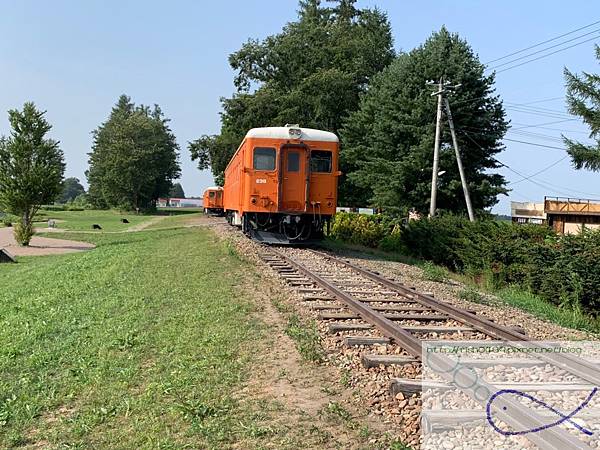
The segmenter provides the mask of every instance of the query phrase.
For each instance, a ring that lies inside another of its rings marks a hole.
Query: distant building
[[[375,209],[371,208],[346,207],[337,207],[335,212],[345,212],[350,213],[350,212],[368,215],[372,215],[376,213]]]
[[[539,224],[544,224],[547,220],[547,216],[544,210],[544,203],[520,202],[511,201],[511,214],[512,222],[522,224],[526,223]]]
[[[557,197],[545,197],[544,202],[544,211],[547,215],[548,224],[553,227],[555,231],[565,234],[572,234],[581,232],[584,229],[600,229],[600,200],[581,199]]]
[[[203,199],[183,198],[159,198],[157,202],[157,207],[181,207],[183,208],[188,207],[199,208],[203,207]]]

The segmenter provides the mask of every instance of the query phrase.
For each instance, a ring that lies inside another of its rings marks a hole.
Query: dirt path
[[[136,225],[130,227],[125,231],[128,232],[134,232],[141,231],[152,225],[153,225],[163,220],[169,216],[159,216],[146,221]]]
[[[32,239],[28,247],[20,247],[13,238],[13,228],[0,228],[0,248],[5,248],[12,256],[37,256],[55,254],[61,254],[88,250],[96,247],[93,244],[84,242],[35,236]]]

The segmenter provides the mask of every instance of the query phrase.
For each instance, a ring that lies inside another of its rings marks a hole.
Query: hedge
[[[476,279],[486,279],[498,288],[510,285],[518,285],[557,305],[565,305],[596,314],[600,306],[600,231],[587,231],[578,235],[558,235],[550,227],[535,225],[524,225],[488,220],[482,220],[472,223],[463,217],[448,215],[437,218],[412,221],[400,228],[394,220],[380,216],[363,216],[355,214],[340,214],[335,217],[331,231],[332,237],[348,242],[399,252],[444,266],[456,272],[469,275]]]

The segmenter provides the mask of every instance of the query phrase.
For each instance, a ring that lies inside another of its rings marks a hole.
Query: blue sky
[[[279,31],[284,24],[296,17],[297,0],[211,1],[65,1],[0,0],[0,135],[9,132],[6,111],[31,100],[48,112],[47,117],[54,126],[51,136],[60,140],[67,159],[67,176],[75,176],[83,180],[92,139],[90,132],[105,120],[120,94],[127,93],[137,103],[158,103],[169,118],[181,148],[182,182],[187,195],[200,195],[204,188],[214,183],[210,173],[197,170],[186,149],[187,142],[203,134],[217,133],[219,129],[220,97],[233,93],[233,75],[226,58],[249,38],[261,38]],[[457,1],[403,2],[392,0],[359,0],[359,6],[377,6],[388,13],[393,29],[396,50],[409,51],[443,25],[465,38],[485,62],[596,21],[600,19],[600,9],[594,1]],[[599,72],[592,45],[599,39],[497,75],[497,91],[511,108],[506,110],[515,128],[558,121],[564,118],[563,68]],[[503,196],[494,211],[509,214],[509,200],[541,201],[544,195],[563,195],[600,198],[600,174],[573,170],[567,158],[533,179],[541,185],[526,181],[514,183],[510,199]],[[517,172],[530,175],[560,159],[565,152],[506,141],[507,149],[498,158]],[[584,127],[574,120],[544,126],[553,129],[527,128],[508,133],[508,138],[561,147],[561,143],[553,139],[567,129],[569,136],[587,139]],[[528,106],[550,110],[525,113],[508,104],[548,100]],[[514,182],[522,178],[507,169],[502,169],[508,180]]]

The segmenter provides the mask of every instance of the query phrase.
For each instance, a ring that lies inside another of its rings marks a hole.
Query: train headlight
[[[289,132],[290,138],[294,139],[298,139],[301,137],[302,133],[301,129],[299,128],[289,128]]]

